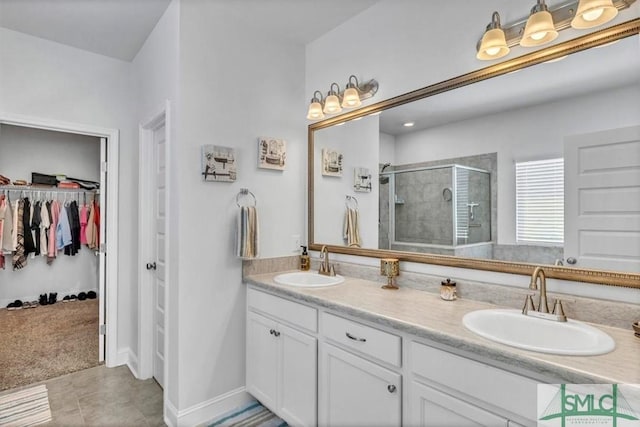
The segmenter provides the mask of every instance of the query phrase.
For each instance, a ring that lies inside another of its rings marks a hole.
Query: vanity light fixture
[[[526,24],[523,36],[520,41],[520,45],[524,47],[530,47],[543,45],[549,43],[558,37],[558,33],[555,28],[553,17],[549,11],[547,5],[545,4],[545,0],[537,0],[537,4],[531,9],[531,12]]]
[[[488,26],[482,38],[480,46],[477,53],[476,59],[485,60],[501,58],[509,53],[510,49],[507,45],[504,31],[503,30],[500,25],[500,17],[498,12],[493,12],[491,22]]]
[[[571,26],[576,29],[587,29],[602,25],[607,22],[615,18],[618,13],[618,9],[613,4],[613,0],[580,0],[578,6],[575,16],[571,22]]]
[[[617,16],[618,12],[630,8],[637,0],[569,0],[551,9],[547,7],[544,0],[537,0],[528,17],[517,22],[504,25],[501,24],[498,12],[493,13],[491,22],[476,45],[476,58],[480,60],[492,60],[500,58],[509,53],[508,49],[519,45],[525,47],[536,47],[550,42],[557,38],[559,32],[567,28],[586,29],[605,24]],[[501,34],[504,34],[505,43],[503,45]]]
[[[362,105],[362,100],[367,99],[375,95],[378,89],[378,82],[374,79],[364,83],[360,84],[356,76],[351,74],[343,92],[337,83],[332,83],[325,99],[323,98],[322,93],[316,90],[310,103],[308,110],[307,119],[312,120],[317,120],[325,118],[325,114],[336,114],[342,112],[342,109],[356,108]]]

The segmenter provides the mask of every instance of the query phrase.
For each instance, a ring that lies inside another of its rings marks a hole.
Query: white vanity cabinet
[[[409,394],[407,424],[413,426],[479,426],[502,427],[524,425],[535,425],[537,397],[537,381],[413,341],[408,346],[410,360],[408,369],[411,377]]]
[[[383,331],[324,312],[321,315],[322,341],[320,345],[318,422],[320,426],[400,426],[402,421],[402,374],[375,362],[397,366],[401,365],[401,338]]]
[[[264,293],[250,288],[248,292],[246,370],[246,390],[262,403],[290,424],[296,426],[315,426],[317,422],[317,339],[312,335],[317,329],[317,310],[313,308]]]

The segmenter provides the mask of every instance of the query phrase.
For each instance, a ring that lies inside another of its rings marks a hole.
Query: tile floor
[[[53,420],[45,426],[113,426],[124,427],[128,426],[145,427],[165,426],[163,419],[163,397],[162,390],[154,380],[137,380],[126,366],[111,368],[99,366],[42,382],[47,385]]]

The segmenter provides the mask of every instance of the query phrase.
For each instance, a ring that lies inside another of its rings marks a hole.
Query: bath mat
[[[271,412],[257,401],[253,400],[246,404],[230,411],[207,424],[208,427],[287,427],[288,424]]]
[[[48,392],[45,385],[41,385],[0,396],[0,426],[22,427],[38,425],[52,420],[48,397]]]

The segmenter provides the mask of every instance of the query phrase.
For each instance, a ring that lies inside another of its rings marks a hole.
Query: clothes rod
[[[5,186],[0,186],[0,190],[11,191],[15,192],[16,191],[34,192],[51,193],[94,193],[99,194],[99,189],[70,188],[46,187],[23,186],[7,185],[3,185]]]

